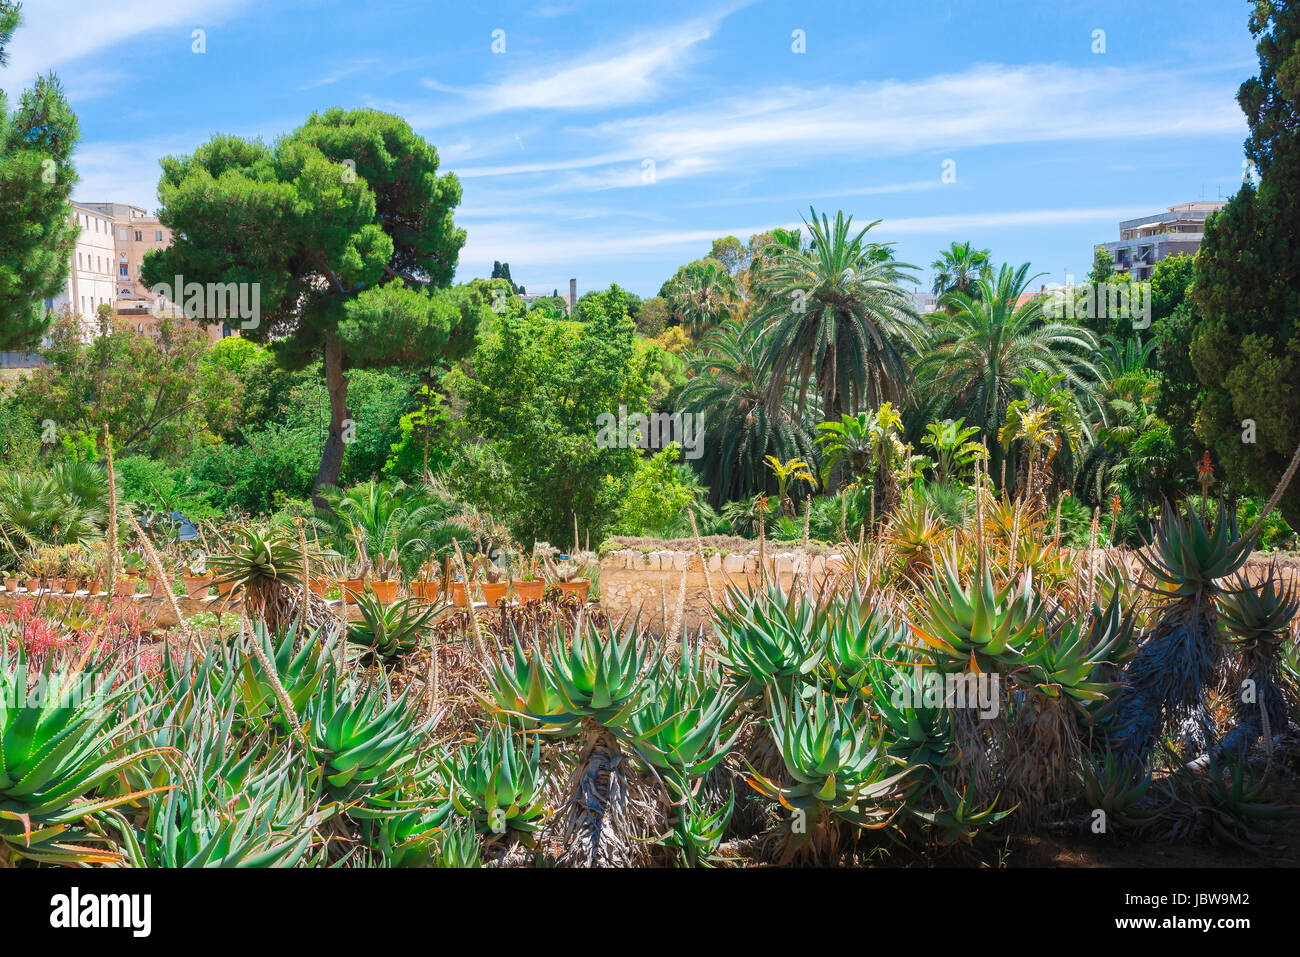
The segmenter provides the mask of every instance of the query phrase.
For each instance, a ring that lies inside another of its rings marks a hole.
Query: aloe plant
[[[705,776],[723,760],[740,732],[739,722],[732,721],[737,695],[726,690],[717,667],[706,662],[702,652],[684,654],[675,666],[664,666],[638,708],[631,712],[626,726],[632,745],[643,759],[661,773],[680,799],[689,792],[691,782]]]
[[[122,718],[122,710],[136,690],[136,681],[123,679],[120,670],[93,666],[81,671],[44,669],[37,675],[30,675],[21,645],[14,653],[0,642],[0,841],[11,854],[39,862],[58,864],[114,863],[122,859],[117,851],[84,843],[103,843],[103,839],[86,828],[85,822],[121,805],[139,801],[162,788],[151,788],[104,796],[97,791],[103,785],[157,751],[140,747],[140,734],[130,732],[131,717]]]
[[[356,601],[361,618],[348,624],[347,641],[364,647],[375,658],[386,661],[409,654],[418,648],[422,639],[441,608],[415,599],[405,598],[386,605],[370,591],[358,595]]]
[[[501,835],[509,833],[527,839],[542,828],[550,813],[545,794],[546,776],[541,767],[540,742],[535,738],[531,750],[519,741],[506,725],[495,721],[479,738],[476,746],[459,750],[448,768],[452,785],[451,799],[456,812],[469,819],[480,832]]]
[[[756,790],[797,814],[790,831],[787,856],[801,849],[818,829],[824,829],[829,815],[861,828],[880,828],[888,825],[909,789],[905,781],[912,769],[893,762],[884,748],[881,731],[860,708],[818,690],[808,706],[796,694],[788,702],[776,691],[772,712],[772,736],[783,760],[786,781],[774,781],[751,769],[750,783]]]
[[[949,670],[966,668],[980,672],[1006,672],[1019,665],[1024,648],[1041,625],[1042,611],[1031,586],[1031,576],[1027,573],[999,589],[996,585],[989,565],[982,555],[968,585],[963,581],[953,558],[946,559],[935,569],[913,631],[937,656],[942,667]]]
[[[759,697],[770,688],[788,696],[796,681],[816,671],[826,650],[823,636],[825,612],[795,592],[786,595],[777,583],[765,589],[747,593],[731,590],[723,607],[715,608],[715,630],[723,652],[721,659],[746,698]]]

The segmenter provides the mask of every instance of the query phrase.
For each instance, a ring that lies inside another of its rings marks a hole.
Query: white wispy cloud
[[[621,43],[577,58],[567,58],[539,66],[510,71],[496,82],[465,87],[449,86],[432,77],[422,80],[424,88],[452,96],[452,101],[432,105],[406,104],[407,113],[416,126],[436,126],[466,118],[520,111],[550,111],[571,112],[604,110],[652,101],[661,95],[668,80],[679,75],[697,54],[696,48],[713,36],[723,18],[753,1],[744,0],[714,12],[670,27],[637,33]],[[510,66],[510,36],[507,30],[503,64]]]
[[[23,25],[15,35],[11,46],[9,67],[0,76],[1,84],[10,94],[27,86],[38,75],[102,52],[112,60],[117,60],[126,41],[158,30],[171,29],[177,32],[177,43],[189,48],[192,29],[210,29],[252,5],[252,0],[132,0],[128,8],[121,4],[89,3],[78,0],[41,0],[23,5]]]
[[[552,188],[578,191],[643,185],[642,165],[652,159],[658,180],[794,165],[827,158],[860,161],[920,153],[956,155],[960,151],[989,146],[1029,143],[1217,135],[1245,131],[1245,122],[1234,100],[1236,81],[1205,76],[1202,71],[1135,67],[1083,69],[1052,64],[1008,65],[982,64],[963,71],[907,81],[890,80],[808,88],[785,87],[648,114],[624,117],[566,131],[580,147],[570,154],[521,163],[486,164],[457,170],[465,178],[546,172],[571,174],[554,180]]]

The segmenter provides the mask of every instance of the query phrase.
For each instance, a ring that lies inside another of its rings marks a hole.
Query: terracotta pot
[[[586,603],[591,584],[590,579],[580,579],[570,582],[566,582],[560,581],[555,583],[565,595],[577,595],[580,602]]]
[[[466,607],[468,604],[468,600],[464,581],[452,581],[449,586],[451,599],[454,605],[458,607]]]
[[[323,597],[327,591],[329,582],[322,578],[312,577],[309,581],[309,591],[319,597]]]
[[[159,590],[159,579],[154,576],[146,576],[145,581],[148,595],[152,597],[156,597]]]
[[[19,586],[17,577],[6,577],[4,580],[5,588],[7,592],[16,592]]]
[[[516,579],[513,583],[517,599],[521,602],[534,601],[541,601],[545,588],[545,581],[541,579],[527,580]]]
[[[498,582],[483,582],[481,586],[485,602],[489,606],[498,606],[504,603],[505,599],[510,583],[509,581],[502,581]]]
[[[434,581],[413,581],[410,586],[413,595],[418,598],[430,600],[435,600],[439,597],[440,587],[440,582]]]
[[[400,584],[398,581],[377,581],[373,580],[368,584],[378,600],[385,604],[391,604],[396,600]]]
[[[343,579],[338,582],[341,588],[344,602],[351,600],[355,603],[356,596],[360,594],[364,587],[365,580],[361,578],[356,579]]]
[[[217,581],[216,585],[219,597],[222,599],[228,599],[239,583],[231,579],[225,581]]]
[[[89,595],[100,595],[103,591],[102,579],[96,578],[89,582],[87,588]]]
[[[191,600],[200,600],[206,598],[213,579],[211,575],[200,577],[194,577],[187,575],[184,578],[187,595]]]
[[[70,594],[74,594],[79,590],[80,584],[79,579],[69,578],[63,580],[63,588],[65,593]]]
[[[133,577],[125,576],[117,579],[114,591],[116,597],[129,597],[134,595],[137,583]]]
[[[33,593],[41,589],[41,581],[37,578],[29,578],[25,580],[25,587],[29,593]]]

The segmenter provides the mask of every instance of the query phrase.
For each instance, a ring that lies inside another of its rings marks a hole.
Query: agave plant
[[[1291,622],[1300,604],[1294,588],[1283,585],[1275,564],[1265,582],[1253,587],[1243,580],[1236,581],[1221,598],[1222,620],[1239,657],[1235,670],[1239,692],[1235,697],[1236,727],[1224,738],[1224,749],[1235,750],[1255,740],[1266,730],[1275,735],[1286,728],[1290,710],[1282,692],[1283,685],[1279,669],[1279,651],[1286,642]]]
[[[998,590],[987,560],[981,554],[969,585],[963,583],[954,555],[935,568],[920,609],[920,621],[913,625],[913,633],[938,655],[940,665],[948,670],[965,668],[977,672],[1005,672],[1019,665],[1025,647],[1041,626],[1042,608],[1032,590],[1032,580],[1028,572]]]
[[[395,779],[410,773],[417,758],[413,745],[426,730],[410,705],[407,694],[392,696],[383,677],[370,683],[351,677],[341,677],[332,669],[326,675],[319,692],[308,703],[302,718],[313,748],[321,763],[321,773],[325,793],[339,802],[358,804],[373,790],[389,787]]]
[[[815,671],[824,655],[824,644],[821,640],[825,613],[793,590],[787,596],[776,582],[765,589],[747,593],[730,590],[725,605],[714,609],[715,631],[723,649],[722,662],[741,689],[742,696],[749,698],[761,695],[770,688],[789,694],[795,680]]]
[[[778,782],[751,770],[750,783],[754,788],[794,814],[785,857],[786,861],[816,834],[835,848],[837,835],[832,818],[846,821],[859,828],[882,828],[889,825],[908,789],[904,783],[912,768],[899,769],[884,749],[880,729],[861,709],[819,691],[807,707],[799,696],[793,696],[788,703],[778,690],[772,711],[772,735],[783,761],[788,781]]]
[[[512,834],[527,841],[542,828],[550,814],[545,795],[546,779],[540,764],[540,742],[535,738],[531,749],[519,742],[506,725],[495,721],[479,738],[476,747],[459,750],[449,768],[449,776],[452,783],[452,802],[457,813],[471,820],[479,832],[497,835]]]
[[[1218,601],[1223,591],[1216,583],[1240,570],[1251,552],[1251,539],[1237,536],[1235,526],[1220,500],[1217,519],[1209,530],[1189,504],[1184,521],[1166,504],[1154,542],[1138,555],[1164,598],[1164,606],[1139,651],[1124,672],[1124,695],[1118,705],[1113,746],[1125,757],[1144,758],[1167,722],[1189,718],[1203,702],[1203,689],[1213,680],[1218,637]]]
[[[348,625],[347,640],[367,649],[369,655],[387,661],[410,653],[417,649],[425,633],[442,607],[411,598],[404,598],[387,605],[368,591],[357,595],[356,601],[361,617]]]
[[[626,731],[640,756],[661,773],[679,799],[689,793],[691,783],[705,776],[724,759],[740,731],[739,723],[731,721],[737,695],[726,690],[717,666],[707,663],[701,651],[683,654],[675,666],[664,666],[638,708],[630,713]]]
[[[1157,818],[1161,811],[1146,800],[1152,781],[1150,770],[1131,760],[1124,759],[1107,750],[1099,756],[1084,762],[1078,776],[1078,783],[1095,828],[1099,822],[1107,834],[1112,826],[1132,830],[1137,829]],[[1101,811],[1102,817],[1098,818],[1096,813]]]
[[[166,786],[102,796],[97,789],[157,751],[139,746],[140,735],[127,732],[132,718],[121,718],[122,709],[136,689],[136,682],[123,680],[119,670],[91,666],[81,671],[45,669],[38,675],[29,675],[23,647],[12,653],[0,642],[0,845],[10,854],[44,863],[65,864],[114,863],[122,859],[114,849],[91,846],[104,840],[91,832],[85,823],[115,807],[145,798]]]

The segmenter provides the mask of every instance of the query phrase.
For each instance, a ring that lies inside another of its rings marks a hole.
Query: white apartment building
[[[66,308],[85,319],[88,335],[92,335],[99,306],[106,303],[113,307],[115,316],[130,320],[141,333],[152,330],[160,314],[181,315],[180,309],[170,304],[160,310],[155,309],[156,298],[140,278],[146,252],[170,246],[172,231],[141,207],[122,203],[89,203],[73,202],[73,216],[81,229],[70,267],[70,274],[64,294],[46,301],[47,307],[58,313]],[[209,338],[216,340],[232,333],[230,328],[215,324],[207,327]]]
[[[94,206],[72,203],[73,218],[80,229],[70,265],[69,275],[63,293],[46,300],[46,307],[56,312],[68,309],[90,321],[95,317],[100,306],[107,304],[115,309],[117,296],[114,278],[116,252],[112,216]]]

